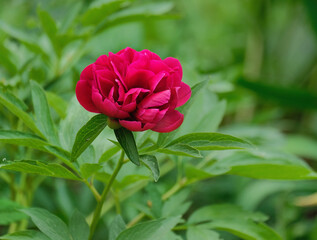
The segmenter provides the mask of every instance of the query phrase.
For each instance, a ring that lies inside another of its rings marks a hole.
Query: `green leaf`
[[[188,220],[189,225],[190,224],[194,224],[203,223],[207,221],[233,219],[246,220],[250,219],[254,221],[263,221],[267,220],[267,217],[261,213],[255,213],[246,211],[237,206],[229,204],[221,204],[215,205],[217,204],[213,205],[212,205],[200,208],[193,213]]]
[[[15,75],[16,74],[18,70],[16,64],[15,66],[14,60],[12,56],[13,55],[5,46],[3,42],[1,42],[0,45],[0,54],[1,56],[0,61],[0,65],[6,69],[11,75]]]
[[[260,213],[254,213],[243,210],[237,206],[226,204],[220,204],[218,205],[213,205],[204,207],[199,209],[193,213],[190,217],[188,221],[189,224],[201,227],[205,229],[216,229],[230,232],[235,235],[243,239],[250,240],[265,240],[269,239],[276,240],[282,240],[280,236],[277,233],[261,222],[266,220],[268,218]]]
[[[31,51],[41,56],[46,63],[49,63],[49,59],[50,59],[46,52],[40,47],[38,43],[37,38],[33,37],[35,38],[30,37],[30,34],[27,34],[11,26],[0,20],[0,29],[13,38],[17,39]]]
[[[96,138],[102,131],[107,125],[107,116],[103,114],[98,114],[90,119],[77,133],[75,141],[72,150],[71,157],[71,161],[75,161],[82,153]]]
[[[59,145],[59,141],[58,138],[51,115],[50,111],[44,90],[42,88],[39,84],[34,81],[31,81],[32,100],[36,118],[36,122],[39,127],[39,128],[45,136],[49,142],[55,145]]]
[[[284,148],[286,151],[299,156],[315,160],[317,160],[317,140],[301,135],[287,135],[286,142]]]
[[[146,222],[138,224],[120,233],[116,240],[130,240],[134,239],[141,240],[159,240],[164,239],[164,236],[168,234],[175,225],[180,221],[180,217],[174,217],[170,218],[164,218]]]
[[[183,116],[186,116],[188,111],[193,103],[196,97],[201,91],[205,87],[208,82],[209,81],[202,81],[196,84],[192,87],[191,88],[192,93],[191,94],[191,98],[182,106],[177,109],[179,111],[185,115]],[[160,147],[164,146],[170,142],[176,134],[178,130],[177,128],[176,130],[169,133],[160,133],[157,141],[157,145]]]
[[[97,1],[92,3],[82,17],[82,21],[83,25],[96,25],[103,21],[105,18],[116,11],[121,8],[122,3],[126,2],[127,1],[119,0],[107,0],[105,1]]]
[[[13,222],[19,221],[26,218],[26,215],[17,210],[23,207],[18,204],[18,203],[11,201],[7,199],[0,199],[0,225],[7,225]]]
[[[30,115],[25,112],[27,108],[27,107],[21,100],[16,97],[11,93],[2,88],[0,88],[0,103],[2,104],[11,112],[24,122],[24,124],[28,127],[34,132],[42,136],[44,135],[39,131],[39,130],[35,124],[33,119],[30,116]]]
[[[248,240],[282,240],[282,239],[274,230],[270,228],[266,225],[262,223],[257,223],[250,220],[241,220],[235,219],[233,220],[217,220],[212,222],[208,224],[205,225],[209,227],[209,228],[216,229],[229,232],[243,239]]]
[[[101,163],[103,163],[107,161],[113,156],[120,151],[121,147],[120,149],[120,146],[115,146],[105,151],[101,156],[98,162]]]
[[[247,151],[249,152],[242,151],[233,153],[221,159],[205,170],[212,174],[217,174],[217,172],[242,176],[255,178],[262,179],[283,179],[287,180],[306,179],[317,179],[317,174],[310,167],[310,166],[300,159],[294,156],[288,154],[280,153],[276,153],[267,151],[265,152],[257,150],[258,151]]]
[[[190,206],[191,206],[191,202],[186,201],[190,193],[191,192],[187,189],[186,189],[179,192],[167,199],[164,203],[162,210],[162,217],[181,216],[186,213]]]
[[[151,155],[140,155],[139,157],[142,164],[144,164],[151,172],[153,176],[155,182],[157,182],[160,176],[160,171],[157,159],[155,156]]]
[[[218,150],[237,149],[241,149],[251,147],[250,143],[244,140],[228,135],[217,133],[191,133],[193,134],[188,134],[180,137],[176,139],[167,145],[167,148],[173,146],[177,144],[186,144],[190,146],[199,150]]]
[[[44,140],[37,136],[32,134],[15,131],[5,130],[0,130],[0,142],[5,143],[17,145],[25,146],[41,150],[45,150],[44,146],[48,145],[48,143],[44,141]]]
[[[75,180],[81,180],[66,168],[61,165],[54,163],[46,164],[38,161],[28,160],[23,160],[21,161],[10,161],[2,162],[0,165],[0,169],[5,169],[10,170],[27,173],[55,177],[68,179]]]
[[[58,114],[61,118],[65,118],[67,114],[67,102],[66,102],[60,97],[54,93],[50,92],[45,92],[46,94],[47,99],[48,103]]]
[[[120,233],[124,231],[126,229],[126,225],[121,215],[117,215],[112,222],[110,226],[109,233],[109,240],[116,240]]]
[[[286,106],[290,108],[301,109],[310,109],[317,110],[317,93],[315,92],[307,91],[303,89],[297,89],[293,87],[288,88],[274,85],[271,85],[257,81],[250,81],[240,77],[237,81],[238,85],[252,91],[267,101],[273,101],[279,104]]]
[[[80,170],[82,174],[82,176],[86,179],[87,179],[91,176],[96,172],[102,168],[102,166],[98,164],[92,163],[85,163],[80,166]]]
[[[31,209],[26,209],[22,210],[20,210],[29,216],[30,216],[35,225],[46,235],[50,238],[56,240],[71,240],[71,237],[67,226],[61,219],[47,211],[48,210],[37,208],[29,208]]]
[[[166,17],[168,17],[167,13],[174,7],[173,3],[169,2],[161,2],[157,3],[153,3],[143,4],[141,6],[131,7],[115,13],[110,15],[96,30],[96,34],[100,33],[106,29],[110,27],[112,27],[116,25],[134,21],[141,21],[158,18],[158,19]]]
[[[58,42],[56,37],[57,31],[57,27],[55,21],[48,12],[38,7],[37,12],[42,27],[44,31],[49,38],[58,56],[60,56],[61,50]]]
[[[200,226],[196,226],[194,227],[189,227],[186,233],[187,239],[188,240],[221,240],[219,234],[216,232]]]
[[[310,19],[311,24],[316,34],[317,34],[317,18],[316,14],[317,10],[317,5],[316,1],[308,0],[304,0],[303,2],[305,7],[306,7],[307,12],[308,16]]]
[[[38,231],[31,230],[27,230],[25,231],[15,232],[11,234],[5,235],[0,237],[0,239],[7,240],[52,240],[49,238],[44,234]]]
[[[134,137],[132,132],[122,127],[121,128],[114,130],[116,137],[121,146],[125,152],[128,158],[135,164],[139,166],[140,164],[138,151]]]
[[[72,237],[72,240],[88,240],[90,230],[85,218],[79,211],[75,210],[70,220],[69,226],[69,230]]]
[[[179,143],[165,148],[161,148],[156,151],[163,153],[176,155],[181,156],[186,156],[190,157],[201,158],[202,157],[199,150],[187,144],[185,144]]]

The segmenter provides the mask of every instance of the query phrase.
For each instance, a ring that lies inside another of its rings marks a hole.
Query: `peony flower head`
[[[114,121],[118,121],[120,125],[132,131],[142,131],[150,129],[157,132],[170,132],[176,129],[182,124],[184,116],[174,108],[176,108],[184,104],[191,97],[191,90],[189,86],[182,82],[182,68],[180,63],[177,59],[170,57],[163,60],[156,54],[148,50],[143,50],[139,52],[130,48],[126,48],[115,54],[110,52],[108,56],[104,55],[100,56],[94,63],[87,66],[82,72],[79,80],[76,86],[76,95],[79,102],[87,111],[105,114]]]

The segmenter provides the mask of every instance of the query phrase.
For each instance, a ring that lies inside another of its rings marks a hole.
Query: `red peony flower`
[[[191,97],[191,90],[189,86],[182,82],[182,68],[180,63],[177,59],[170,57],[163,60],[156,54],[148,50],[143,50],[139,52],[130,48],[126,48],[115,54],[110,52],[109,56],[103,55],[98,58],[95,63],[88,65],[82,72],[76,87],[76,95],[79,102],[86,110],[97,113],[101,113],[106,115],[113,120],[118,121],[120,125],[132,131],[142,131],[150,129],[157,132],[171,132],[181,125],[184,117],[176,108],[184,104]]]

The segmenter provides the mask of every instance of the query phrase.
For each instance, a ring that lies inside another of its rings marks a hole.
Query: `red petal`
[[[120,125],[126,128],[131,131],[144,131],[149,129],[153,127],[154,125],[155,127],[155,124],[147,123],[142,127],[142,123],[138,121],[131,121],[123,120],[119,120]]]
[[[182,82],[181,83],[180,88],[177,92],[178,98],[177,107],[181,106],[187,102],[191,96],[191,88],[186,84]]]
[[[171,111],[167,112],[167,113],[162,120],[158,122],[155,127],[154,126],[151,130],[158,132],[170,132],[176,129],[182,124],[184,116],[179,112],[175,110],[173,111]]]
[[[139,106],[142,108],[159,107],[169,102],[171,94],[171,92],[170,90],[166,90],[164,91],[152,94],[143,99],[140,103]]]

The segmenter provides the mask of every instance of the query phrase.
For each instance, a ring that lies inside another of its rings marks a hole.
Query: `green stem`
[[[115,179],[123,164],[124,158],[124,151],[122,151],[119,161],[112,175],[111,176],[109,181],[107,185],[103,191],[100,199],[97,204],[94,214],[92,222],[90,229],[90,233],[89,240],[92,240],[97,224],[99,220],[103,204],[106,198]]]

